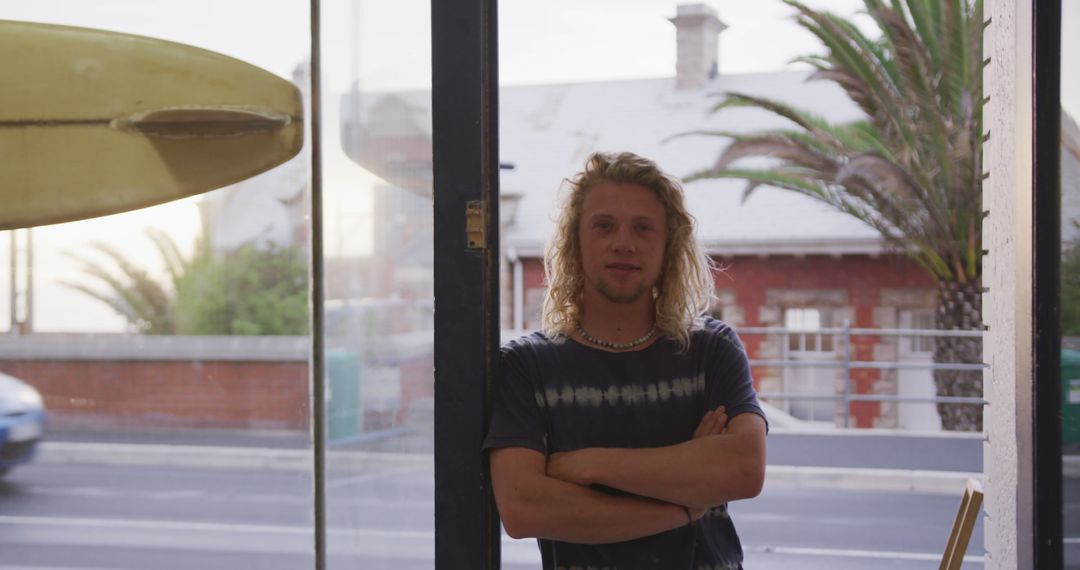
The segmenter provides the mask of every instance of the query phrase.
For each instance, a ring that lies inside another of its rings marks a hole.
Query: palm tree
[[[63,281],[64,285],[79,291],[104,303],[126,319],[137,332],[148,334],[174,334],[178,333],[175,305],[171,292],[151,276],[148,271],[131,261],[122,253],[110,244],[102,242],[91,242],[90,247],[111,260],[118,271],[110,271],[98,263],[86,257],[70,255],[81,263],[83,272],[106,286],[110,293],[103,293],[81,282]],[[185,271],[185,260],[175,243],[166,233],[154,228],[147,228],[146,232],[155,245],[166,265],[174,286]]]
[[[71,256],[82,263],[82,271],[108,287],[110,293],[105,293],[83,283],[67,281],[62,283],[102,302],[121,315],[140,333],[152,335],[172,335],[176,333],[176,321],[173,313],[172,300],[168,291],[145,270],[122,254],[119,249],[103,242],[94,242],[89,245],[117,265],[117,271],[110,271],[98,263],[85,257]],[[158,230],[147,230],[148,235],[152,232]]]
[[[747,134],[718,131],[689,132],[732,139],[713,166],[687,178],[733,178],[748,181],[743,199],[762,184],[805,195],[853,216],[876,229],[888,245],[908,254],[938,282],[935,323],[939,330],[981,330],[982,258],[981,242],[982,57],[982,0],[865,0],[866,11],[881,33],[879,38],[870,38],[847,18],[811,9],[796,0],[783,0],[797,10],[797,22],[820,40],[828,53],[797,59],[815,68],[809,79],[832,81],[844,89],[866,117],[861,121],[838,125],[779,102],[742,93],[727,93],[714,112],[730,107],[757,107],[789,120],[794,128]],[[982,396],[982,371],[934,370],[938,396]],[[935,343],[934,360],[939,363],[981,363],[980,339],[945,337]],[[975,404],[938,404],[945,429],[981,430],[982,407]],[[734,163],[746,157],[771,157],[773,166],[763,169],[734,168]]]
[[[67,281],[62,283],[106,304],[125,318],[137,332],[147,334],[204,335],[258,335],[307,334],[307,262],[302,250],[294,246],[283,247],[268,243],[258,245],[249,243],[229,252],[217,253],[212,250],[205,225],[190,255],[184,256],[173,239],[159,229],[149,228],[145,231],[154,244],[164,264],[167,280],[159,283],[147,270],[132,262],[113,246],[102,242],[93,242],[89,246],[110,260],[116,268],[107,268],[92,258],[74,255],[70,256],[82,263],[82,271],[108,292],[103,292],[82,282]]]

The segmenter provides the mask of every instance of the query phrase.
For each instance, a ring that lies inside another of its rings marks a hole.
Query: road
[[[173,468],[135,466],[36,463],[14,470],[0,486],[0,570],[39,568],[75,570],[256,568],[290,570],[312,567],[311,481],[303,470],[266,470]],[[790,488],[775,485],[754,500],[731,505],[746,552],[748,568],[936,568],[959,498],[943,495]],[[429,569],[433,567],[433,479],[429,466],[405,464],[365,472],[331,473],[327,484],[330,569]],[[503,569],[520,570],[539,568],[534,542],[504,539]],[[971,554],[981,554],[981,522],[972,541]],[[982,568],[977,559],[964,567]]]

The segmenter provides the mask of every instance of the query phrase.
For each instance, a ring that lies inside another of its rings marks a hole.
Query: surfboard
[[[291,82],[249,63],[208,50],[159,39],[102,30],[26,22],[0,21],[0,71],[4,78],[0,91],[0,230],[43,225],[124,212],[198,194],[232,184],[272,168],[299,153],[303,142],[302,94]]]

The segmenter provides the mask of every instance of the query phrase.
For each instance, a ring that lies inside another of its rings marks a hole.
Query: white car
[[[8,375],[0,373],[0,477],[15,466],[31,461],[44,431],[45,413],[42,399],[40,393],[27,383]]]

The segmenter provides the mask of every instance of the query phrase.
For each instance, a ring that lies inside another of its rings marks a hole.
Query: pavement
[[[233,447],[177,445],[45,442],[39,451],[38,462],[53,464],[157,466],[165,467],[267,471],[306,471],[311,469],[314,454],[308,450],[282,449],[258,449]],[[981,479],[982,473],[928,470],[801,466],[770,464],[766,471],[766,485],[802,488],[825,488],[875,491],[912,492],[924,494],[961,494],[967,478]],[[406,469],[433,469],[433,455],[426,454],[350,451],[330,451],[327,455],[328,469],[354,473],[375,473]]]
[[[982,434],[896,432],[892,430],[865,430],[773,428],[769,436],[769,462],[765,485],[800,488],[821,488],[959,495],[967,478],[982,478]],[[39,449],[38,461],[51,464],[128,465],[287,471],[305,471],[311,468],[313,457],[307,435],[300,431],[125,430],[95,430],[51,431]],[[388,452],[417,446],[403,442],[430,441],[429,436],[400,430],[332,443],[327,452],[328,470],[355,473],[375,473],[405,469],[433,469],[433,456],[429,449]],[[1066,476],[1080,478],[1080,456],[1065,456]]]

